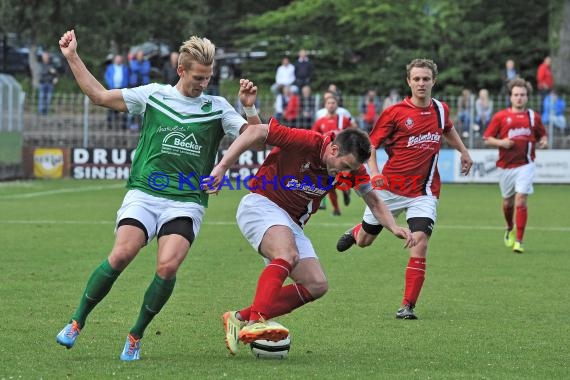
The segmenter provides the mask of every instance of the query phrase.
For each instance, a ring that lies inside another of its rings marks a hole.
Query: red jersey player
[[[449,110],[447,105],[431,97],[431,92],[437,78],[437,66],[433,61],[425,59],[416,59],[407,65],[407,82],[413,95],[384,110],[370,133],[372,148],[372,155],[368,162],[370,174],[377,192],[394,215],[398,215],[405,210],[407,222],[417,244],[410,249],[410,258],[405,271],[405,289],[402,304],[395,317],[401,319],[417,319],[414,309],[425,278],[428,243],[437,215],[436,211],[440,189],[440,182],[437,164],[442,138],[446,138],[447,143],[461,153],[462,173],[467,174],[471,168],[472,162],[468,152],[449,119]],[[337,244],[337,250],[343,252],[355,244],[361,247],[370,246],[383,228],[383,224],[366,208],[362,222],[342,235]],[[380,176],[378,168],[375,149],[383,144],[389,157]]]
[[[546,148],[548,143],[546,132],[539,114],[530,109],[525,109],[532,86],[523,79],[519,78],[511,81],[508,85],[510,92],[511,107],[497,112],[493,117],[483,137],[487,145],[499,148],[499,157],[496,164],[500,172],[499,184],[503,200],[503,211],[507,226],[504,238],[505,245],[517,253],[524,253],[524,248],[522,243],[527,220],[527,196],[533,193],[535,147],[537,140],[540,148]],[[516,214],[516,239],[513,229],[513,218]]]
[[[343,130],[350,127],[354,127],[354,124],[351,118],[337,112],[338,106],[338,100],[336,96],[332,95],[325,99],[325,108],[327,111],[326,115],[316,120],[312,127],[312,130],[317,132],[324,133]],[[333,216],[340,216],[341,214],[338,202],[338,197],[335,189],[334,189],[328,193],[329,198],[333,207]],[[350,189],[345,189],[343,192],[344,201],[346,206],[348,206],[350,199]]]
[[[263,142],[275,147],[267,157],[249,186],[252,192],[242,198],[237,211],[237,220],[240,230],[256,251],[263,256],[267,264],[259,278],[253,304],[238,311],[228,311],[223,316],[227,347],[233,355],[237,351],[239,339],[246,344],[259,339],[279,341],[288,335],[288,329],[275,322],[266,320],[285,314],[324,295],[328,288],[327,280],[311,242],[302,229],[312,214],[318,210],[320,202],[330,189],[331,178],[342,172],[350,172],[351,183],[370,208],[372,213],[396,236],[406,240],[406,246],[412,246],[414,242],[409,229],[398,226],[386,206],[373,190],[363,164],[370,157],[370,143],[367,134],[355,128],[323,135],[312,131],[287,128],[272,119],[268,125],[263,124],[250,127],[235,140],[219,163],[212,172],[212,188],[217,189],[221,183],[227,170],[248,147]],[[293,280],[292,284],[283,286],[287,276]],[[345,177],[341,183],[347,183]]]

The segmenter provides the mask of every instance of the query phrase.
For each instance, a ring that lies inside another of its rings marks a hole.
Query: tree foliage
[[[273,62],[262,65],[256,63],[247,69],[256,77],[268,78],[267,71],[272,73],[280,55],[293,54],[301,47],[312,51],[317,74],[314,86],[321,89],[333,81],[349,92],[363,92],[367,87],[387,91],[391,88],[405,89],[405,65],[412,59],[418,57],[432,58],[438,64],[440,72],[438,89],[442,91],[457,92],[464,86],[475,90],[484,87],[496,92],[501,86],[499,73],[507,59],[515,58],[520,74],[529,79],[534,77],[536,66],[549,51],[548,34],[548,8],[539,3],[525,3],[523,7],[518,0],[505,0],[499,3],[489,0],[414,0],[403,2],[393,2],[373,0],[299,0],[284,8],[247,19],[244,23],[251,33],[241,40],[243,46],[249,46],[260,39],[269,41]]]

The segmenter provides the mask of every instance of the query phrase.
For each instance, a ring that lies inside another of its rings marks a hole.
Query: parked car
[[[10,74],[31,74],[29,63],[29,47],[17,47],[7,44],[0,40],[0,72]],[[66,64],[60,53],[49,52],[52,62],[59,74],[63,74],[66,70]],[[38,61],[41,61],[41,57],[43,50],[40,46],[37,50],[36,54]]]
[[[6,45],[0,40],[0,72],[8,74],[20,74],[22,73],[29,74],[30,72],[28,60],[28,51],[21,48],[16,48],[7,44]]]

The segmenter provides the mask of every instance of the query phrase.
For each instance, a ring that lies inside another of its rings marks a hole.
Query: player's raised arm
[[[107,90],[89,71],[77,53],[77,40],[73,29],[64,33],[58,42],[62,53],[66,59],[72,71],[77,82],[81,89],[89,98],[95,104],[123,112],[127,112],[127,107],[125,103],[120,89]]]

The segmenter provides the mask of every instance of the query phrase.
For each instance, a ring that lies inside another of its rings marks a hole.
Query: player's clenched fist
[[[63,55],[66,57],[75,52],[77,47],[77,41],[75,37],[74,30],[70,30],[72,31],[68,31],[63,34],[59,41],[59,45]]]

